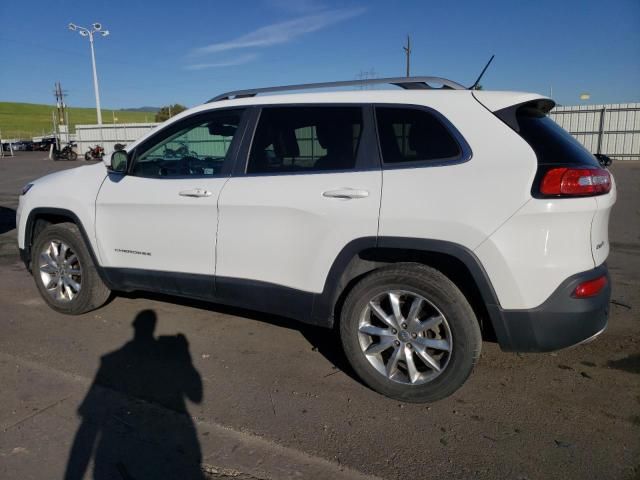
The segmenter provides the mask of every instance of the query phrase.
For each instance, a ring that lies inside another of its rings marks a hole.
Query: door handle
[[[196,189],[186,190],[180,191],[179,194],[180,196],[191,197],[210,197],[212,194],[212,192],[202,188],[194,188]]]
[[[369,192],[367,190],[347,188],[341,188],[343,189],[330,190],[323,192],[323,196],[328,198],[349,199],[354,199],[365,198],[369,196]]]

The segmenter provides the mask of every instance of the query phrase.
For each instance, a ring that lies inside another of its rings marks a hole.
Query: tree
[[[174,104],[172,105],[164,106],[156,113],[155,118],[155,122],[162,122],[178,114],[187,109],[188,108],[180,104]]]

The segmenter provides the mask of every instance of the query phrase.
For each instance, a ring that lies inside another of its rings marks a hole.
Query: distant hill
[[[0,131],[3,138],[28,138],[52,131],[52,112],[56,108],[52,105],[6,102],[0,102]],[[103,123],[112,123],[115,117],[117,123],[128,123],[155,122],[155,112],[149,111],[135,111],[102,109]],[[72,132],[74,132],[76,124],[93,124],[97,123],[95,108],[68,108],[68,116]]]
[[[160,109],[159,107],[143,106],[144,107],[132,108],[126,108],[120,109],[120,111],[141,112],[145,112],[156,113],[161,110]]]

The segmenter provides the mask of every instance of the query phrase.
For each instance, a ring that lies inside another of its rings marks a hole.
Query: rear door
[[[228,181],[221,194],[219,204],[220,218],[216,267],[217,294],[222,297],[232,297],[237,293],[242,299],[251,291],[271,292],[291,289],[312,294],[322,292],[330,267],[342,249],[354,239],[365,238],[374,246],[377,233],[381,191],[381,174],[370,107],[356,105],[316,106],[275,106],[262,109],[248,154],[248,163]],[[295,315],[307,313],[311,306],[307,301],[298,311],[292,306]],[[269,298],[263,298],[260,307],[268,311]],[[243,292],[241,288],[249,284],[253,287]]]

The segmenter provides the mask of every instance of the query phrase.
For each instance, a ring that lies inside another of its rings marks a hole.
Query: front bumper
[[[565,280],[544,303],[534,309],[520,310],[504,310],[495,305],[488,305],[489,312],[493,319],[499,319],[494,325],[501,350],[521,352],[545,352],[557,350],[588,341],[603,331],[607,325],[611,292],[611,283],[607,268],[605,264],[594,269],[574,275]],[[608,280],[607,285],[595,297],[578,299],[571,296],[578,284],[597,278],[605,274]]]
[[[20,258],[25,265],[26,269],[30,271],[31,271],[31,264],[30,266],[31,261],[29,253],[26,249],[19,248],[19,252]]]

